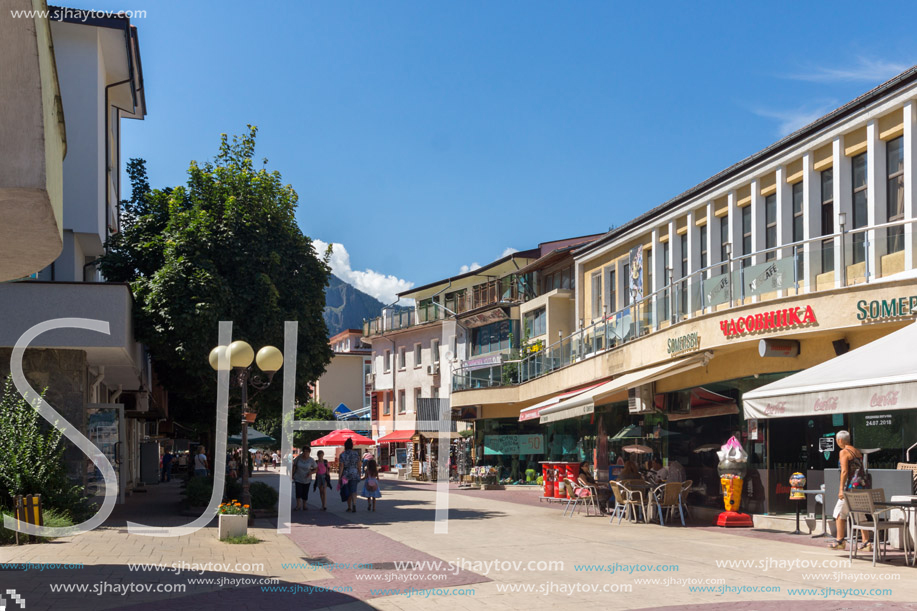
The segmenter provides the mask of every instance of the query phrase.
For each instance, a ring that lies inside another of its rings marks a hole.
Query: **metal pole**
[[[726,252],[728,260],[727,269],[727,279],[729,291],[730,308],[734,307],[734,298],[733,275],[732,245],[729,241],[726,245]]]
[[[248,384],[248,376],[249,370],[245,368],[239,371],[242,401],[242,411],[243,409],[241,438],[242,444],[242,505],[249,505],[249,523],[252,523],[252,516],[249,487],[248,423],[245,418],[245,414],[248,410],[247,402],[248,398],[247,388]]]

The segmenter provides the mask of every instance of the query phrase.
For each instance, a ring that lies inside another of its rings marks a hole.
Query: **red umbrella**
[[[375,442],[371,439],[355,432],[349,429],[336,430],[322,437],[311,442],[311,446],[343,446],[347,439],[352,439],[355,446],[374,446]]]

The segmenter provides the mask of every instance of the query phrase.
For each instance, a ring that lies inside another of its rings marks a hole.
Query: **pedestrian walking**
[[[368,501],[367,511],[375,511],[375,507],[376,499],[381,498],[381,493],[379,487],[379,480],[378,467],[375,460],[371,458],[366,465],[363,491],[363,495]]]
[[[254,470],[256,471],[260,469],[262,465],[263,461],[263,457],[260,450],[255,453],[254,458]]]
[[[161,482],[171,482],[172,462],[174,458],[172,453],[167,449],[162,457],[162,463]]]
[[[844,491],[868,488],[863,462],[863,453],[851,444],[851,437],[849,431],[843,430],[836,433],[836,444],[840,448],[839,457],[840,475],[838,499],[833,513],[836,523],[837,538],[828,546],[832,549],[846,550],[846,525],[849,510]],[[859,549],[871,550],[868,532],[863,531],[863,542]],[[855,540],[851,544],[856,545]]]
[[[356,512],[356,499],[359,481],[360,481],[360,454],[353,449],[353,439],[347,439],[344,446],[345,450],[339,457],[339,483],[342,501],[346,501],[348,506],[347,512]]]
[[[328,463],[324,458],[324,451],[320,450],[317,454],[315,482],[313,486],[313,490],[318,489],[320,496],[322,506],[322,510],[326,510],[326,490],[331,487]]]
[[[238,479],[239,475],[239,464],[237,458],[237,454],[233,453],[230,458],[228,465],[228,474],[231,479],[234,480]]]
[[[295,510],[307,510],[306,502],[308,498],[309,488],[312,483],[312,476],[316,469],[316,461],[310,457],[311,448],[304,447],[301,453],[293,463],[292,475],[292,479],[295,485],[296,505]]]
[[[202,445],[198,447],[198,452],[194,458],[194,475],[205,477],[209,474],[209,463],[206,455],[204,446]]]

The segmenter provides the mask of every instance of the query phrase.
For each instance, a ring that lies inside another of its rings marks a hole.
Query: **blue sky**
[[[182,184],[189,161],[213,157],[221,133],[241,133],[249,122],[259,127],[259,152],[300,194],[299,224],[309,237],[339,244],[332,263],[338,275],[384,300],[395,291],[459,273],[463,266],[488,263],[509,249],[525,249],[552,239],[602,232],[635,217],[916,63],[917,41],[913,34],[917,6],[899,2],[891,19],[859,3],[673,3],[433,1],[217,3],[213,2],[66,0],[64,5],[105,10],[147,10],[146,17],[132,20],[139,29],[148,109],[147,120],[124,122],[123,157],[144,157],[154,186]]]

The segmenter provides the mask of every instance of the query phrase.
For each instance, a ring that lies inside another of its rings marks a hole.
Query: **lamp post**
[[[210,352],[209,361],[213,369],[219,371],[221,367],[221,358],[225,352],[227,358],[223,358],[223,363],[228,364],[234,374],[234,381],[239,387],[241,392],[242,408],[241,434],[242,448],[242,504],[251,507],[249,487],[248,452],[248,424],[253,422],[257,413],[248,410],[248,385],[259,391],[265,390],[270,384],[275,373],[283,366],[283,355],[277,347],[267,346],[260,349],[256,355],[248,343],[240,340],[233,342],[228,346],[217,346]],[[252,364],[253,360],[266,377],[253,372]]]

